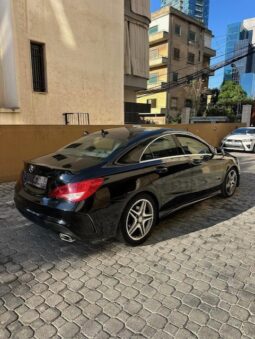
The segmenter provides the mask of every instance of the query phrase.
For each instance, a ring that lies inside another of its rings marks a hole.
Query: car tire
[[[148,194],[140,194],[130,200],[123,213],[120,221],[119,230],[119,239],[124,240],[128,245],[136,246],[142,244],[149,236],[153,228],[157,221],[158,216],[158,212],[157,205],[154,199]]]
[[[232,196],[235,192],[238,185],[238,177],[239,175],[237,169],[234,167],[233,167],[229,169],[222,184],[221,189],[221,194],[224,198],[228,198]]]

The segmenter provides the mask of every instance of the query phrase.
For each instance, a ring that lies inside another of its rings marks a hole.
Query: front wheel
[[[142,243],[147,239],[150,234],[153,227],[156,223],[157,217],[157,208],[156,204],[154,200],[150,195],[146,194],[140,194],[131,200],[128,204],[122,216],[119,230],[126,243],[134,246],[138,245]]]
[[[233,167],[227,173],[225,177],[225,179],[222,185],[221,190],[222,196],[226,198],[230,197],[234,194],[238,184],[238,174],[237,169]]]

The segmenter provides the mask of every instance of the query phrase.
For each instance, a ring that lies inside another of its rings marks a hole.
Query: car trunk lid
[[[99,164],[103,160],[98,158],[88,157],[80,157],[65,155],[58,152],[45,156],[41,157],[29,162],[25,163],[22,179],[24,190],[29,194],[36,196],[41,196],[46,195],[55,187],[66,183],[72,181],[73,177],[78,173],[87,169],[91,172],[91,169]]]

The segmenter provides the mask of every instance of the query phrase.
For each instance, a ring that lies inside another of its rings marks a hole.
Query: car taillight
[[[100,187],[103,183],[105,181],[101,178],[97,178],[95,179],[91,179],[84,181],[74,183],[70,183],[65,185],[56,187],[50,194],[50,197],[58,199],[62,199],[67,200],[73,202],[78,202],[82,201],[86,199],[95,193]]]

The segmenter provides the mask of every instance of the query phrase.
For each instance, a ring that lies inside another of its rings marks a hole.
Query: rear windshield
[[[105,134],[100,132],[94,133],[83,137],[71,144],[61,149],[61,154],[77,157],[91,157],[95,158],[104,159],[108,157],[115,151],[125,145],[126,141],[125,139],[117,138],[117,137],[106,132]]]
[[[255,134],[255,127],[254,129],[244,128],[240,128],[232,132],[232,134],[244,134],[242,135],[251,134]]]

